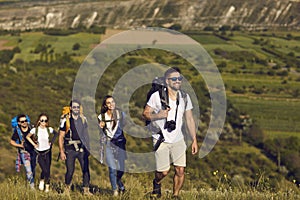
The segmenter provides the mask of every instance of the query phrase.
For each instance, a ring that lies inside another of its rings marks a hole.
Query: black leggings
[[[38,162],[42,171],[41,174],[40,178],[45,180],[45,184],[50,184],[50,168],[51,164],[52,154],[51,150],[45,150],[47,151],[39,152],[38,157]]]

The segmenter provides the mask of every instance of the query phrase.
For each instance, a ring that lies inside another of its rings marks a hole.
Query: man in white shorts
[[[161,132],[160,134],[156,133],[153,134],[154,147],[159,138],[162,133],[164,139],[155,152],[156,168],[155,177],[153,181],[153,188],[152,197],[161,198],[161,182],[168,173],[170,169],[170,163],[173,163],[175,170],[175,174],[173,180],[173,198],[178,198],[179,192],[183,185],[184,179],[184,170],[186,166],[186,145],[184,140],[184,136],[182,132],[183,117],[185,117],[187,127],[192,139],[192,155],[196,154],[198,151],[195,123],[192,113],[192,103],[189,95],[180,91],[182,78],[180,69],[176,67],[172,67],[167,70],[164,75],[165,82],[167,89],[167,106],[164,110],[161,99],[161,95],[159,91],[155,92],[151,95],[143,112],[143,116],[148,120],[150,120],[160,128]]]

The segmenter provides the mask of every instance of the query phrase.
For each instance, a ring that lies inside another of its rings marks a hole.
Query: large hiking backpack
[[[165,82],[164,77],[155,77],[152,82],[152,86],[148,92],[147,95],[146,103],[148,102],[152,94],[158,91],[159,92],[160,100],[161,98],[162,109],[167,109],[168,105],[168,91]],[[146,120],[145,123],[146,127],[147,126],[152,122],[150,120]]]
[[[70,132],[70,140],[72,136],[72,132],[70,128],[70,123],[71,113],[70,106],[64,106],[62,110],[62,113],[60,119],[60,127],[63,127],[64,123],[66,123],[66,132],[65,130],[66,134],[69,130]],[[83,108],[81,104],[80,106],[80,116],[83,124],[86,123],[86,118],[83,114]]]
[[[23,139],[23,137],[20,129],[18,125],[18,116],[16,116],[12,118],[11,121],[11,125],[14,133],[15,130],[17,130],[18,136],[19,136],[19,140],[17,141],[18,145],[19,143],[20,145]],[[26,119],[28,123],[28,126],[30,126],[30,119],[28,115],[26,115]]]
[[[66,131],[67,133],[70,128],[70,119],[69,121],[70,115],[70,108],[69,106],[65,106],[62,108],[62,112],[60,120],[60,124],[62,124],[64,119],[66,120]]]

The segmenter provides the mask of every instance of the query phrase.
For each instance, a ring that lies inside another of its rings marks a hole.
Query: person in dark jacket
[[[86,117],[83,115],[81,103],[79,100],[72,100],[70,103],[70,114],[66,116],[61,121],[59,137],[59,144],[60,156],[61,160],[65,161],[66,167],[65,182],[66,186],[65,189],[68,193],[70,190],[71,183],[75,168],[75,160],[78,159],[81,167],[82,172],[83,184],[83,193],[86,195],[92,195],[89,191],[90,178],[89,165],[89,144],[88,127]]]

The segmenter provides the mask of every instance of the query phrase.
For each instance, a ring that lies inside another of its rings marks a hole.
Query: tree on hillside
[[[14,56],[14,52],[11,50],[1,50],[0,53],[0,63],[4,64],[8,64],[13,58]]]
[[[75,51],[80,49],[81,45],[79,43],[75,43],[72,48],[72,50],[74,50]]]
[[[246,135],[245,135],[249,143],[253,144],[255,146],[262,148],[265,138],[265,135],[263,131],[258,125],[259,124],[254,123],[253,124],[250,128],[248,132],[246,132]]]

